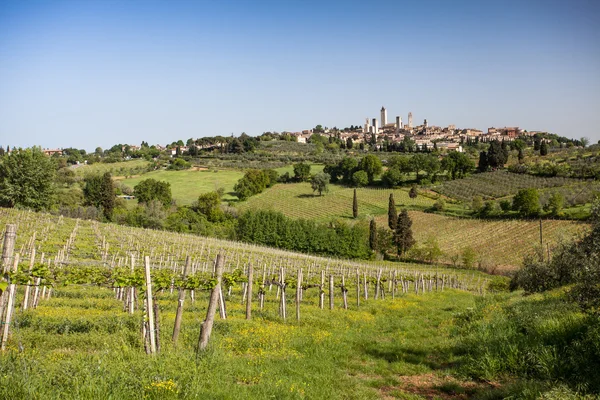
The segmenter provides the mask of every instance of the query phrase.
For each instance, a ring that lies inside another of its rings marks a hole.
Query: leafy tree
[[[87,177],[85,180],[85,185],[83,189],[84,199],[84,205],[88,205],[100,209],[107,220],[112,220],[114,207],[115,207],[115,193],[114,186],[111,175],[108,171],[103,175],[98,175]]]
[[[234,187],[236,194],[241,201],[245,200],[251,196],[260,193],[265,190],[268,186],[272,184],[271,179],[271,173],[266,170],[251,169],[246,172],[242,178],[238,181]]]
[[[413,185],[410,190],[409,192],[409,196],[412,200],[413,199],[417,198],[418,194],[417,186],[415,185]]]
[[[402,256],[416,243],[413,237],[412,228],[412,221],[406,209],[403,209],[399,215],[394,239],[397,249],[398,255]]]
[[[369,184],[373,183],[375,177],[381,174],[382,170],[382,164],[380,159],[375,156],[370,154],[364,157],[360,162],[358,168],[363,171],[365,171],[368,177],[368,182]]]
[[[309,164],[303,163],[293,164],[294,176],[295,180],[299,182],[306,182],[310,179],[311,175],[310,173],[311,167]]]
[[[328,174],[324,173],[319,173],[314,176],[313,177],[311,181],[311,186],[313,190],[313,192],[318,191],[320,197],[322,194],[322,192],[327,192],[328,190],[328,186],[330,177]]]
[[[353,173],[357,170],[358,166],[358,159],[351,157],[345,157],[338,163],[338,170],[340,175],[342,175],[342,181],[345,183],[352,183],[352,177]]]
[[[359,187],[366,186],[368,183],[368,176],[366,172],[361,170],[355,172],[352,176],[352,182],[354,186]]]
[[[581,145],[583,148],[587,147],[589,143],[589,139],[587,137],[583,137],[579,140],[581,144]]]
[[[472,209],[474,213],[479,213],[483,208],[483,200],[481,196],[473,196],[472,201]]]
[[[503,212],[507,212],[511,210],[512,206],[512,204],[510,200],[501,200],[499,203],[500,207]]]
[[[395,231],[397,226],[398,216],[396,208],[395,201],[393,195],[393,193],[390,193],[388,207],[388,224],[389,228],[393,231]]]
[[[507,149],[503,149],[501,144],[497,140],[493,140],[490,144],[487,154],[487,162],[490,167],[494,169],[498,168],[502,168],[508,159],[508,154]]]
[[[395,187],[400,185],[403,181],[404,175],[399,168],[395,167],[391,168],[389,166],[382,176],[382,181],[386,186],[391,187]]]
[[[549,212],[550,212],[552,216],[559,216],[561,213],[564,203],[564,197],[561,193],[557,192],[554,192],[550,197],[548,201],[547,208]]]
[[[522,148],[518,148],[518,159],[519,163],[522,163],[524,159],[525,158],[524,153]]]
[[[479,153],[478,170],[481,172],[485,172],[489,170],[489,165],[487,153],[483,151]]]
[[[449,173],[452,179],[461,179],[476,168],[473,162],[466,154],[458,152],[452,152],[443,159],[441,164],[441,168]]]
[[[353,148],[353,143],[352,138],[348,137],[346,141],[346,147],[349,151],[350,150]]]
[[[539,195],[538,191],[534,188],[520,189],[513,199],[513,209],[519,212],[522,216],[529,217],[536,216],[540,213]]]
[[[172,201],[172,197],[170,183],[149,178],[142,181],[134,187],[134,194],[139,203],[149,204],[152,200],[157,200],[165,207],[169,206]]]
[[[208,221],[213,222],[218,222],[224,219],[224,214],[221,208],[221,194],[217,191],[205,193],[200,195],[197,202],[197,208],[198,212],[202,214],[206,217]]]
[[[6,154],[0,158],[0,206],[32,209],[37,211],[51,209],[55,199],[55,188],[54,183],[56,168],[52,160],[38,148],[34,148],[22,150],[13,150],[10,154]]]
[[[540,155],[542,156],[546,156],[548,153],[548,145],[546,141],[543,141],[540,146]]]
[[[425,242],[423,248],[423,253],[426,261],[430,264],[434,264],[442,257],[443,253],[435,236],[429,236]]]
[[[476,252],[470,247],[465,247],[463,250],[461,255],[463,267],[467,269],[473,269],[475,266],[475,264],[477,256]]]
[[[376,251],[377,251],[377,228],[376,224],[375,219],[371,219],[369,233],[369,243],[371,250]]]
[[[352,206],[353,214],[353,218],[355,218],[355,220],[358,216],[358,206],[357,197],[357,193],[356,189],[354,189],[353,198],[353,208]]]

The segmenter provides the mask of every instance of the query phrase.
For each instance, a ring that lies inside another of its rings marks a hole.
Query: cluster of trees
[[[519,190],[512,200],[505,199],[498,202],[492,200],[484,201],[481,196],[474,196],[472,202],[472,207],[473,213],[481,217],[492,217],[500,215],[502,213],[508,213],[515,210],[521,217],[528,218],[537,217],[544,213],[553,217],[561,217],[565,199],[561,193],[557,192],[552,193],[547,199],[543,207],[540,200],[540,196],[538,190],[534,188],[528,188]]]
[[[485,151],[480,152],[479,159],[478,168],[480,172],[485,172],[490,170],[495,170],[499,168],[503,168],[508,160],[509,154],[509,150],[508,146],[505,141],[500,142],[496,140],[490,142],[487,152]]]
[[[234,190],[238,198],[243,201],[254,195],[259,194],[276,183],[278,179],[278,175],[277,171],[271,169],[267,170],[253,169],[249,169],[244,175],[234,186]]]
[[[360,161],[352,157],[345,157],[338,163],[325,166],[324,172],[330,175],[331,182],[340,182],[358,187],[374,183],[375,178],[379,176],[383,169],[382,163],[380,159],[374,155],[367,155],[360,160]]]
[[[343,258],[362,259],[368,259],[373,256],[369,245],[369,226],[360,222],[352,225],[339,221],[334,221],[328,224],[320,224],[310,220],[298,219],[291,219],[278,212],[262,211],[247,211],[238,217],[237,232],[237,238],[242,241],[281,248],[293,251],[305,252]]]

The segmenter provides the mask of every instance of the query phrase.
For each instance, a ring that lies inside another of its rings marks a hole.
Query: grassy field
[[[459,218],[419,211],[432,207],[434,200],[421,195],[414,200],[409,198],[407,189],[397,189],[393,191],[397,208],[407,207],[413,220],[413,231],[417,242],[421,243],[431,237],[435,237],[444,253],[442,259],[446,262],[450,262],[453,255],[461,254],[465,248],[470,247],[477,253],[477,259],[483,263],[500,266],[504,269],[514,269],[520,265],[525,255],[531,253],[539,244],[539,220],[484,220],[468,218]],[[290,217],[312,219],[324,221],[334,218],[352,219],[352,207],[353,189],[331,184],[330,192],[320,197],[313,195],[309,184],[305,183],[279,185],[251,198],[238,206],[240,210],[253,209],[268,209],[281,212]],[[382,189],[362,188],[357,190],[359,209],[359,218],[375,217],[380,226],[387,226],[388,199],[392,190]],[[543,225],[544,244],[553,247],[559,240],[572,238],[588,228],[588,224],[574,221],[560,220],[547,220]]]
[[[323,220],[328,220],[332,218],[352,218],[353,189],[337,185],[330,185],[329,192],[322,196],[314,195],[309,183],[294,183],[292,184],[280,184],[258,195],[252,197],[238,206],[240,210],[253,209],[269,209],[281,212],[290,217]],[[406,207],[412,209],[425,209],[431,207],[435,201],[427,197],[419,196],[415,199],[411,199],[408,195],[408,189],[397,189],[393,190],[366,188],[358,188],[357,195],[360,216],[372,216],[387,214],[389,194],[394,193],[395,202],[398,207]]]
[[[82,176],[103,174],[106,172],[110,172],[115,177],[120,177],[138,175],[145,172],[150,163],[148,161],[141,159],[137,159],[128,161],[113,163],[96,163],[89,165],[72,166],[77,175]]]
[[[213,191],[219,188],[223,188],[225,192],[224,199],[225,201],[238,199],[233,195],[233,188],[235,184],[243,175],[243,172],[238,170],[215,170],[197,170],[192,169],[183,171],[168,171],[164,170],[147,173],[140,177],[125,179],[121,181],[128,186],[133,187],[142,180],[152,178],[156,180],[169,182],[171,185],[171,189],[173,197],[179,205],[188,205],[197,200],[199,195],[208,192]]]
[[[161,337],[161,352],[155,357],[144,354],[139,333],[141,312],[131,315],[125,314],[111,289],[74,287],[57,288],[52,299],[42,302],[38,309],[17,313],[17,324],[6,353],[0,355],[0,398],[63,399],[99,398],[132,399],[218,398],[223,399],[264,398],[293,399],[366,399],[389,398],[420,399],[436,395],[444,398],[453,393],[475,394],[489,390],[492,386],[457,377],[456,365],[461,359],[456,349],[457,337],[451,337],[453,315],[474,305],[475,295],[450,290],[431,296],[407,295],[392,301],[370,300],[357,309],[342,310],[338,301],[334,310],[320,310],[317,305],[317,290],[307,291],[301,322],[282,321],[277,315],[275,292],[268,292],[264,311],[255,313],[252,321],[244,320],[244,307],[239,303],[240,293],[236,290],[228,300],[228,319],[216,321],[208,352],[196,358],[194,351],[207,302],[206,294],[198,295],[194,304],[186,299],[183,327],[177,348],[173,347],[170,336],[177,300],[176,294],[159,294]]]

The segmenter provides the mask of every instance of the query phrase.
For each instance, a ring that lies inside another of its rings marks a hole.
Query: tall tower
[[[378,131],[379,131],[378,122],[376,118],[374,118],[372,119],[373,131],[373,135],[375,136],[375,140],[377,139]]]
[[[364,127],[363,133],[369,133],[370,129],[370,126],[369,119],[367,116],[366,121]]]
[[[381,126],[384,127],[387,123],[387,110],[382,105],[381,112]]]
[[[412,122],[412,112],[409,112],[408,115],[408,125],[409,129],[413,127]]]
[[[427,128],[428,126],[428,124],[427,119],[424,119],[424,127]]]
[[[401,130],[401,118],[400,116],[396,116],[395,133],[397,136],[399,133],[400,128]]]

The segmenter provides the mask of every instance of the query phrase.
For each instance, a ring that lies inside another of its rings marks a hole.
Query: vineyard
[[[452,263],[452,256],[460,255],[467,247],[473,249],[477,255],[477,263],[486,264],[490,267],[498,266],[502,269],[513,269],[519,267],[522,263],[524,256],[534,253],[540,244],[540,223],[536,220],[483,220],[468,218],[458,218],[415,211],[408,212],[413,222],[412,226],[417,242],[423,242],[431,237],[435,237],[443,253],[443,260],[448,263]],[[584,223],[564,220],[543,220],[542,229],[545,252],[551,251],[555,245],[561,241],[571,240],[588,229],[589,225]],[[378,223],[387,225],[387,216],[377,218]]]
[[[11,279],[4,293],[2,345],[4,351],[0,358],[0,398],[98,398],[179,398],[184,392],[186,397],[263,397],[274,394],[278,398],[376,398],[391,390],[402,392],[402,381],[388,378],[389,372],[411,374],[432,372],[436,365],[424,362],[429,352],[440,348],[439,339],[449,331],[442,327],[456,309],[471,305],[475,296],[487,292],[490,279],[482,273],[398,263],[334,260],[227,241],[118,226],[3,208],[0,212],[0,226],[15,223],[14,257],[8,258],[7,245],[13,234],[4,234],[4,267]],[[201,345],[211,316],[218,311],[210,344]],[[383,326],[398,335],[394,345],[379,335]],[[451,351],[434,362],[441,364],[453,360]],[[408,359],[400,355],[410,350],[424,353]],[[379,351],[390,351],[395,360],[381,362],[386,356]],[[406,328],[414,333],[405,337]]]
[[[142,174],[146,172],[150,164],[151,163],[145,160],[138,159],[134,160],[112,163],[96,163],[88,165],[81,165],[72,167],[77,175],[84,177],[90,175],[96,175],[103,174],[107,172],[111,173],[111,175],[118,177],[123,177]]]
[[[481,196],[485,199],[495,199],[513,195],[517,193],[520,189],[530,188],[543,189],[583,184],[581,180],[561,177],[540,177],[524,174],[517,174],[505,171],[497,171],[470,175],[468,178],[447,181],[436,187],[435,190],[446,196],[471,203],[473,196]]]
[[[238,208],[242,211],[248,209],[267,209],[281,212],[289,217],[322,220],[328,220],[334,218],[352,218],[352,209],[353,189],[337,185],[330,185],[329,192],[321,196],[314,195],[309,183],[295,183],[278,185],[240,204]],[[430,198],[421,195],[414,199],[409,198],[408,189],[394,189],[358,188],[357,193],[359,216],[375,216],[387,213],[390,192],[394,194],[395,202],[398,207],[403,208],[423,210],[432,206],[435,201]]]

